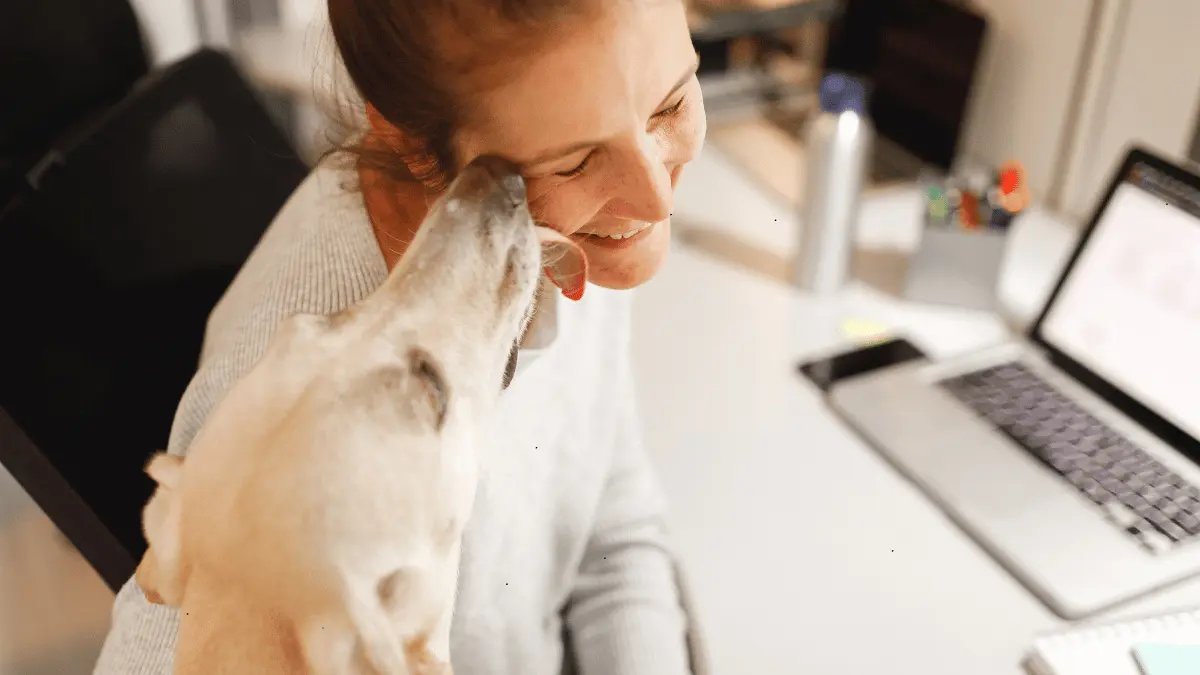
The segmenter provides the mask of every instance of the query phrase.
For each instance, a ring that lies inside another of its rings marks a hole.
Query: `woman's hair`
[[[470,112],[469,85],[474,68],[506,62],[542,44],[538,38],[549,34],[545,25],[584,10],[589,0],[328,0],[329,23],[338,54],[339,74],[353,85],[355,96],[334,95],[344,120],[347,113],[361,122],[364,105],[369,103],[389,124],[400,132],[401,139],[380,138],[378,134],[355,134],[333,150],[347,153],[359,162],[398,180],[418,180],[434,188],[446,185],[456,170],[451,140]]]

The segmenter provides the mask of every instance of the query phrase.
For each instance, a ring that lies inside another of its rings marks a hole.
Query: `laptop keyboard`
[[[1108,519],[1151,552],[1162,553],[1200,534],[1200,490],[1091,415],[1085,409],[1016,361],[940,381],[942,387],[991,423],[1034,456],[1063,477],[1104,511]]]

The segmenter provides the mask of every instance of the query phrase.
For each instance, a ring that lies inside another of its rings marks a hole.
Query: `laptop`
[[[1200,177],[1136,147],[1127,154],[1036,322],[1022,340],[946,361],[914,360],[838,382],[830,391],[830,405],[1047,605],[1065,619],[1080,618],[1200,571]]]

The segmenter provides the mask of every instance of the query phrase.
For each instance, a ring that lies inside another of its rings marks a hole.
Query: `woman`
[[[591,287],[578,304],[549,294],[520,353],[517,375],[501,400],[499,432],[466,534],[452,641],[452,661],[457,675],[548,675],[573,668],[584,675],[681,675],[699,667],[689,657],[688,625],[671,555],[664,545],[662,496],[639,440],[629,361],[628,294],[619,292],[649,280],[662,264],[668,245],[673,186],[702,144],[705,122],[693,51],[681,0],[329,0],[329,20],[345,70],[367,108],[368,129],[345,172],[325,162],[296,190],[211,316],[199,370],[180,403],[168,449],[182,455],[214,404],[263,353],[279,320],[298,312],[335,312],[371,293],[403,254],[428,207],[458,168],[482,153],[504,156],[522,167],[534,216],[578,241],[588,257]],[[149,604],[131,582],[117,595],[112,628],[96,670],[101,675],[167,673],[176,629],[175,611]]]

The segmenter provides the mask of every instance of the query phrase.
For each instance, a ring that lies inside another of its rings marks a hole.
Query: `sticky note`
[[[1137,645],[1133,651],[1134,657],[1143,675],[1195,675],[1200,672],[1200,644],[1152,644]]]
[[[866,345],[884,341],[888,338],[888,329],[885,325],[867,320],[853,319],[848,319],[842,323],[842,331],[844,335],[857,343]]]

